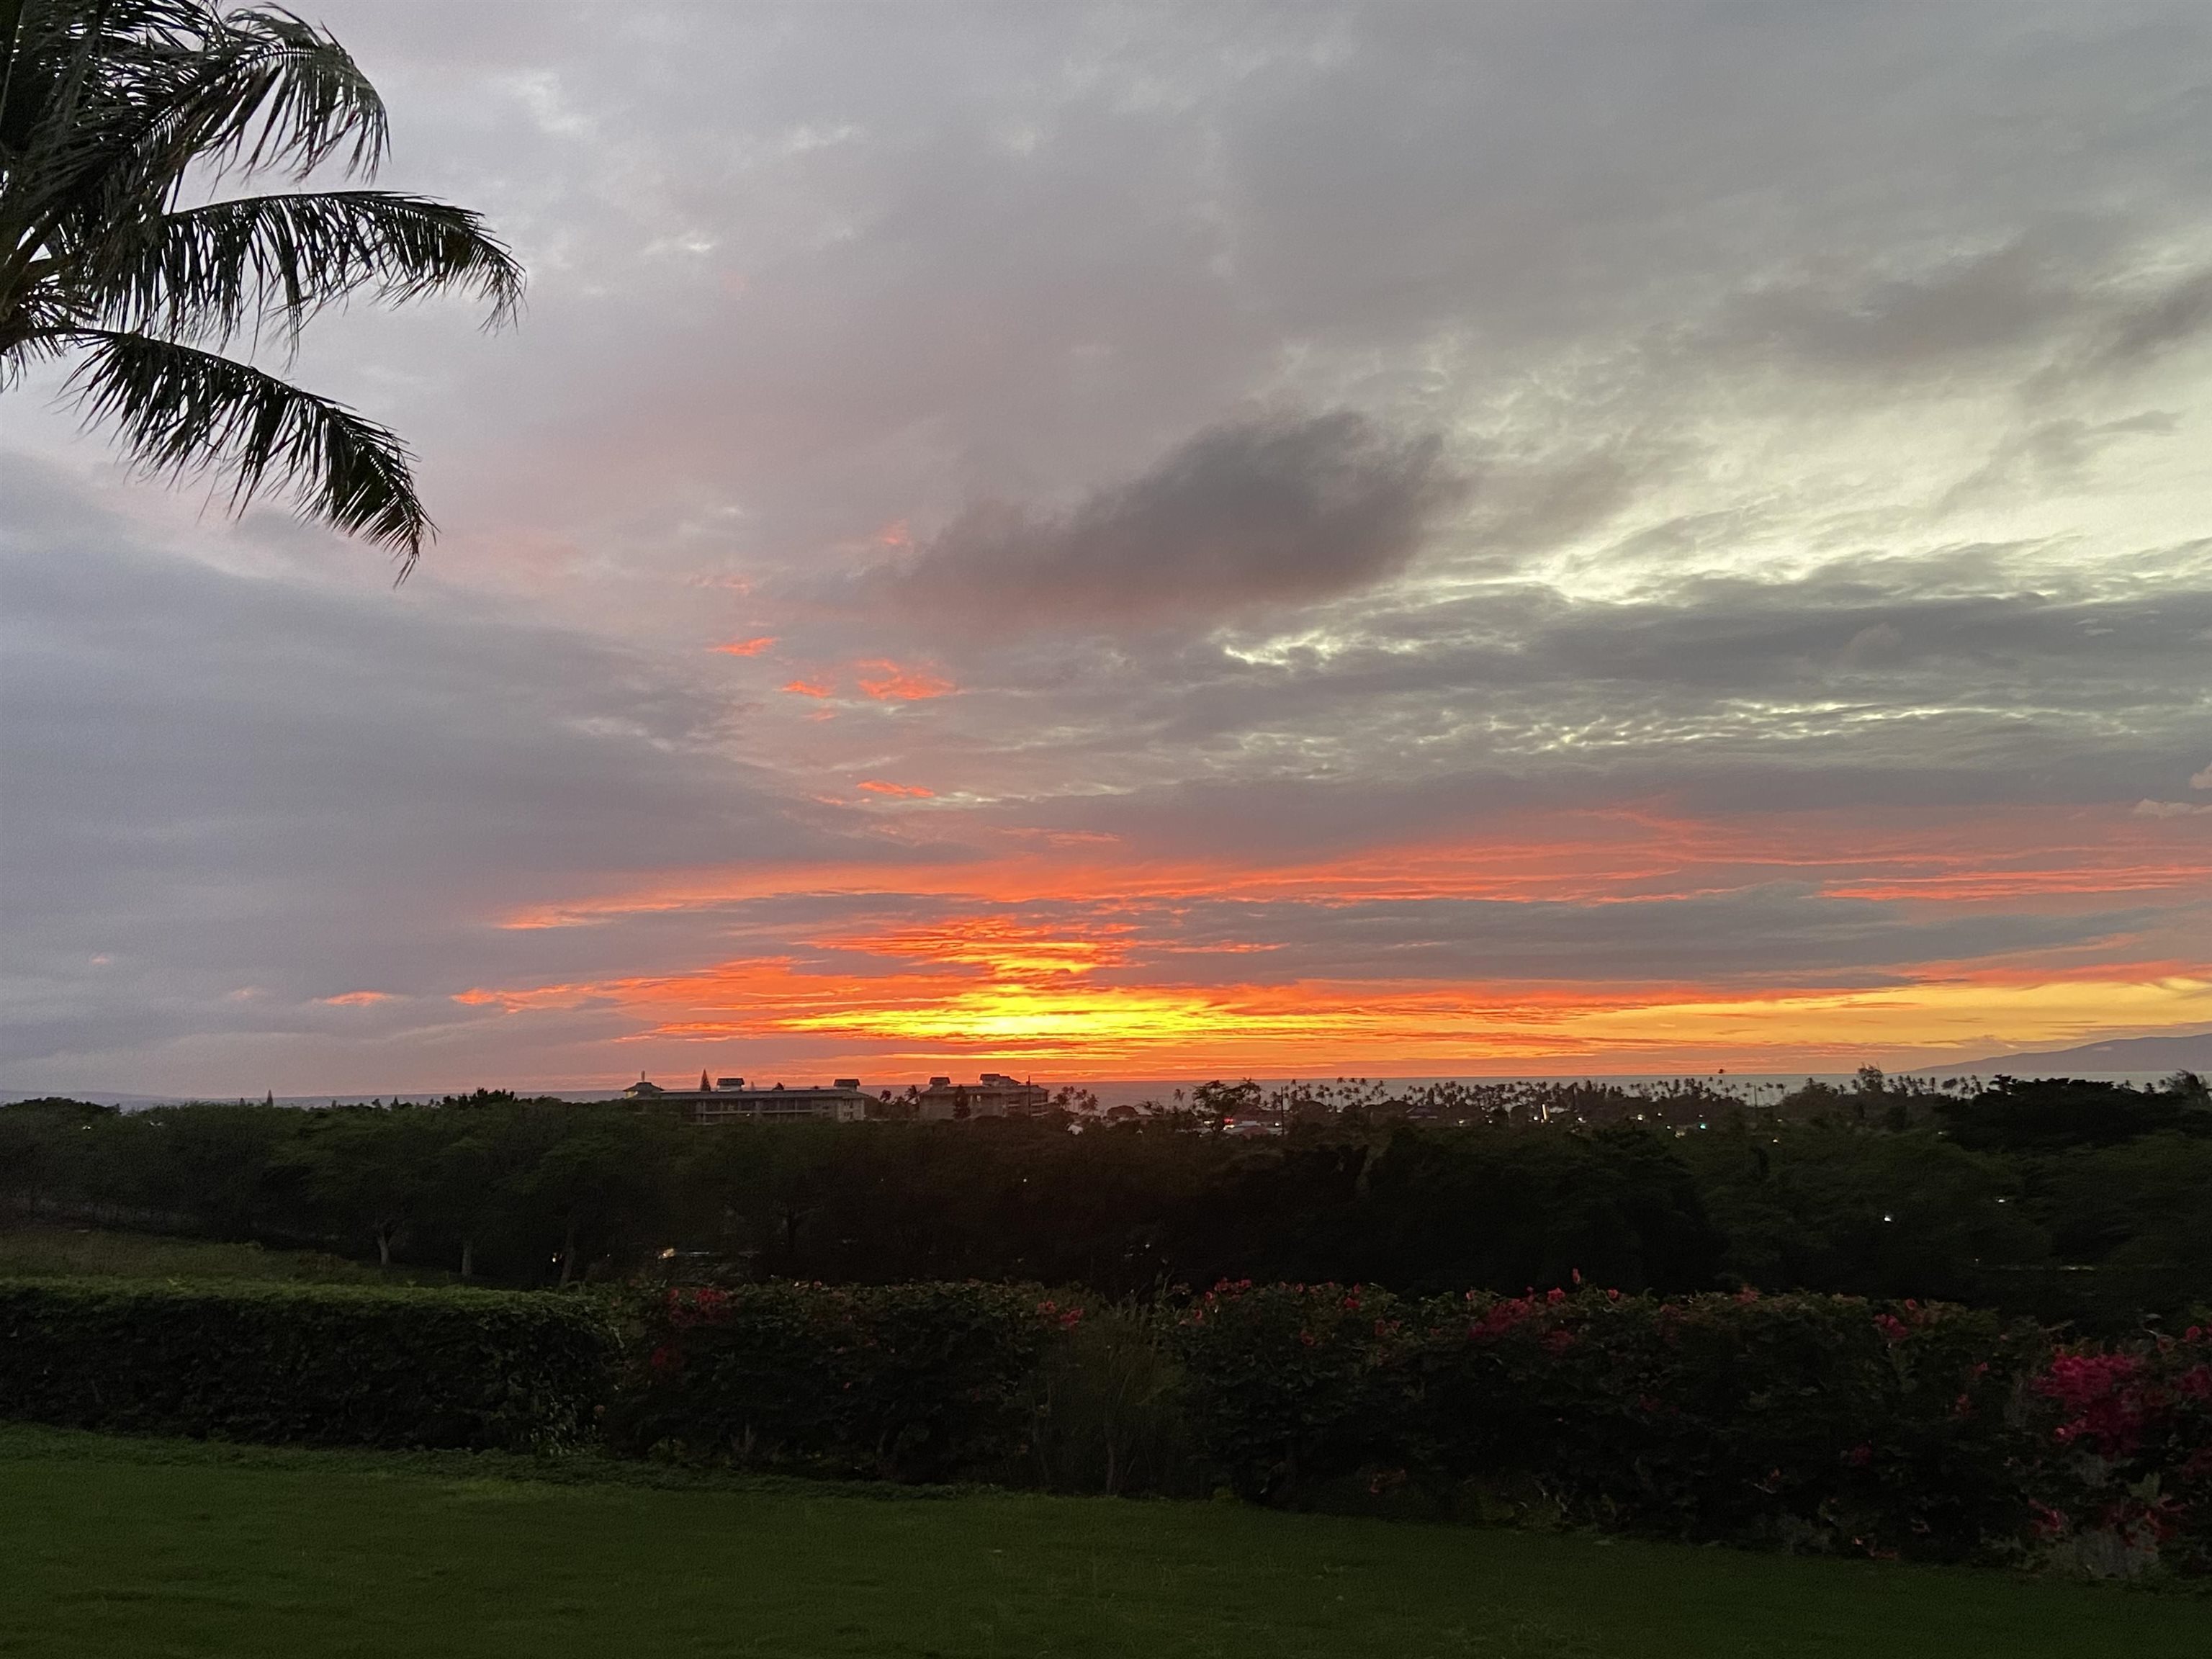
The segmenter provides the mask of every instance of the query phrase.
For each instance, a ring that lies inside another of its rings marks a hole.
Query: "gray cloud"
[[[1925,274],[1887,276],[1798,276],[1756,289],[1735,301],[1718,331],[1723,340],[1828,368],[1868,374],[1942,370],[1957,360],[2049,341],[2058,325],[2075,323],[2087,304],[2077,274],[2046,249],[2025,242],[1950,261]]]
[[[2212,587],[2154,586],[2132,598],[1979,592],[2021,550],[1961,550],[1905,579],[1881,560],[1840,564],[1796,582],[1705,579],[1637,603],[1573,604],[1543,588],[1491,586],[1448,604],[1382,599],[1333,616],[1319,637],[1185,641],[1166,650],[1009,653],[993,665],[1003,692],[971,691],[977,733],[1003,730],[997,699],[1013,704],[1035,742],[963,755],[960,773],[997,784],[1006,821],[1114,835],[1144,856],[1205,856],[1230,847],[1255,858],[1329,858],[1383,841],[1428,842],[1510,823],[1518,837],[1542,814],[1601,812],[1628,804],[1668,816],[1812,811],[1919,813],[1964,823],[1989,810],[2038,809],[2054,827],[2081,810],[2120,813],[2198,769],[2212,709],[2203,665]],[[2189,558],[2187,550],[2144,550],[2144,568]]]
[[[2094,221],[2045,227],[1998,248],[1965,253],[1945,252],[1920,269],[1893,274],[1830,255],[1820,270],[1770,279],[1733,297],[1696,343],[1696,350],[1758,356],[1786,366],[1856,376],[1929,377],[1972,373],[2012,377],[2044,400],[2061,397],[2086,380],[2107,379],[2142,366],[2202,337],[2212,322],[2212,271],[2197,267],[2177,276],[2155,269],[2165,250],[2149,250],[2153,270],[2142,270],[2145,250],[2111,246],[2111,228]]]
[[[1272,417],[1216,427],[1191,437],[1137,479],[1099,490],[1057,515],[1001,502],[970,507],[911,558],[868,572],[861,583],[899,610],[1002,628],[1041,626],[1085,632],[1125,624],[1199,626],[1257,606],[1309,605],[1364,588],[1402,570],[1419,551],[1428,525],[1465,487],[1443,465],[1436,437],[1395,438],[1357,412],[1343,410],[1304,418]]]

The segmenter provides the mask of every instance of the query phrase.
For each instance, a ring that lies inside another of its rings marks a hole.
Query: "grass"
[[[624,1654],[836,1659],[840,1656],[1158,1656],[1162,1659],[1480,1656],[1484,1659],[1909,1658],[2003,1654],[2009,1659],[2203,1659],[2212,1649],[2212,1601],[2002,1577],[1556,1536],[1268,1513],[1231,1504],[1145,1503],[982,1493],[900,1493],[482,1457],[305,1451],[124,1439],[0,1425],[0,1655],[320,1658],[324,1656],[556,1659]]]
[[[246,1279],[334,1284],[407,1284],[456,1282],[453,1274],[402,1268],[386,1273],[373,1266],[313,1250],[267,1249],[254,1243],[228,1243],[103,1230],[38,1227],[0,1231],[0,1276],[96,1276],[161,1279]]]

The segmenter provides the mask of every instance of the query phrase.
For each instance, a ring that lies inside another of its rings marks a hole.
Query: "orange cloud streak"
[[[827,698],[835,696],[834,686],[811,683],[802,680],[795,679],[784,684],[781,689],[786,692],[811,698]]]
[[[538,905],[506,917],[504,926],[524,928],[582,925],[632,915],[715,906],[791,892],[931,895],[994,902],[1204,898],[1328,902],[1439,899],[1599,902],[1717,891],[1762,881],[1796,880],[1832,897],[1942,903],[2063,902],[2102,894],[2212,895],[2212,842],[2192,826],[2104,809],[2069,820],[2043,812],[1984,815],[1951,827],[1888,827],[1875,815],[1779,814],[1717,823],[1626,811],[1565,814],[1502,825],[1490,834],[1366,849],[1323,859],[1264,863],[1224,858],[1152,859],[1127,853],[1109,836],[1022,835],[1011,854],[989,837],[945,844],[965,856],[934,861],[762,866],[668,873],[635,888]],[[939,814],[957,837],[958,814]]]
[[[824,948],[917,961],[933,964],[984,969],[999,979],[1017,980],[1082,975],[1124,960],[1127,937],[1135,930],[1127,925],[1106,924],[1083,936],[1071,936],[1071,930],[1030,927],[1000,917],[957,917],[932,926],[900,929],[881,934],[838,938],[820,941]]]
[[[861,781],[857,786],[860,790],[884,796],[921,799],[933,799],[934,792],[924,787],[903,785],[877,780]]]
[[[777,642],[777,636],[760,636],[754,638],[729,641],[709,647],[714,651],[720,653],[748,658],[760,655]]]
[[[905,668],[887,660],[873,660],[857,665],[862,672],[859,682],[864,694],[872,700],[906,702],[923,701],[945,696],[957,689],[953,683],[927,670]]]

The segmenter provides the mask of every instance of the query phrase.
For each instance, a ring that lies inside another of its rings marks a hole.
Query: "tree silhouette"
[[[129,455],[150,474],[174,477],[211,470],[228,478],[234,512],[272,483],[290,487],[304,515],[394,550],[408,569],[434,529],[416,493],[405,445],[386,427],[223,351],[271,331],[289,345],[323,308],[360,294],[396,303],[459,289],[488,301],[492,325],[511,319],[522,294],[522,269],[472,211],[420,197],[374,190],[295,190],[186,205],[187,197],[225,178],[275,174],[298,186],[326,161],[356,179],[373,176],[387,145],[385,105],[348,53],[330,34],[276,7],[221,10],[205,0],[0,0],[0,384],[13,384],[33,362],[80,356],[70,385],[89,422],[113,428]]]

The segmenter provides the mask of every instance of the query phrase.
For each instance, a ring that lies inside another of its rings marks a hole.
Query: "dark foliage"
[[[1202,1442],[1247,1495],[1276,1502],[1304,1502],[1347,1480],[1415,1483],[1444,1508],[1512,1511],[1673,1535],[1960,1559],[2025,1532],[2028,1511],[2010,1470],[2030,1445],[2006,1407],[2045,1353],[2040,1330],[1955,1309],[1822,1297],[1702,1297],[1667,1303],[1601,1292],[1406,1301],[1360,1288],[1235,1285],[1209,1294],[1185,1316],[1189,1395]]]
[[[1591,1096],[1598,1124],[1566,1119],[1565,1096],[1545,1101],[1548,1123],[1470,1099],[1428,1103],[1464,1115],[1440,1123],[1368,1101],[1282,1107],[1286,1127],[1249,1138],[1170,1114],[1068,1131],[1067,1120],[690,1126],[667,1112],[477,1092],[427,1105],[301,1110],[240,1103],[117,1113],[52,1101],[0,1108],[0,1220],[59,1220],[307,1246],[516,1286],[629,1277],[670,1256],[686,1273],[855,1284],[969,1279],[1076,1286],[1112,1298],[1230,1279],[1365,1282],[1407,1294],[1471,1288],[1507,1294],[1587,1281],[1670,1295],[1743,1287],[1960,1301],[2118,1334],[2212,1300],[2212,1138],[2193,1079],[2094,1108],[2129,1127],[2126,1139],[2046,1150],[1977,1149],[1936,1125],[1940,1113],[1998,1114],[2023,1088],[1976,1089],[1966,1101],[1863,1079],[1794,1119],[1705,1092]]]
[[[2018,1079],[2001,1077],[1989,1088],[1966,1100],[1945,1101],[1936,1109],[1948,1136],[1972,1150],[2014,1153],[2049,1153],[2118,1146],[2148,1135],[2172,1132],[2212,1136],[2212,1111],[2206,1110],[2201,1085],[2146,1091],[2113,1084],[2075,1079]]]

